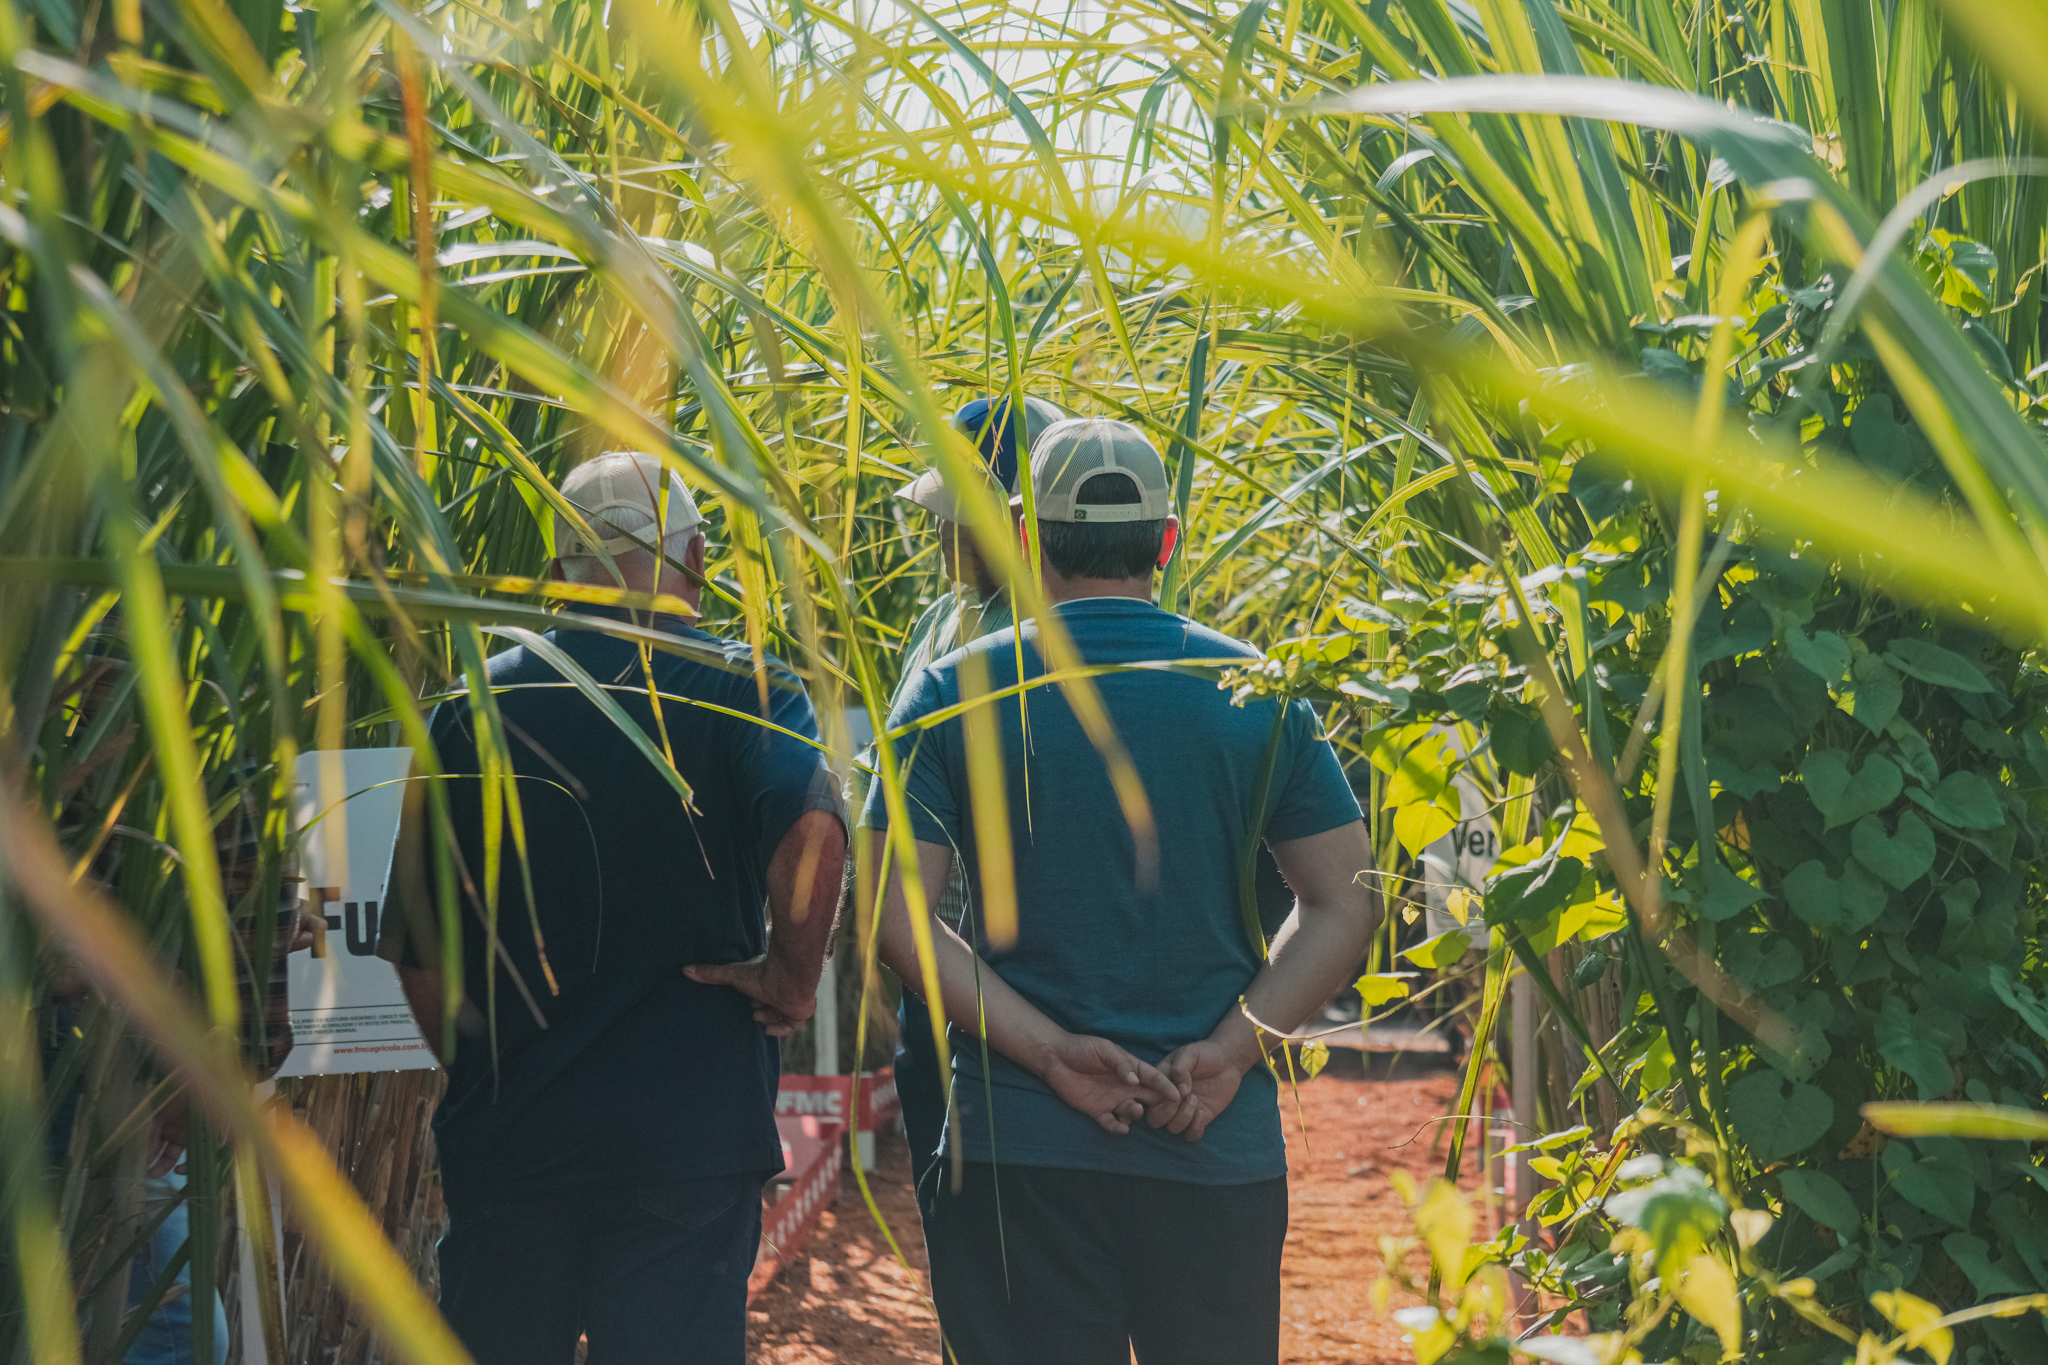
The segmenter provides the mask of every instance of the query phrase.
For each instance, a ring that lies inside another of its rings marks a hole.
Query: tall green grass
[[[278,902],[295,754],[354,743],[422,743],[425,698],[471,694],[506,843],[481,880],[491,911],[520,858],[519,809],[480,672],[494,624],[624,630],[575,613],[581,594],[539,582],[562,473],[597,450],[634,445],[673,458],[706,504],[713,550],[705,620],[791,662],[811,685],[843,766],[845,706],[882,720],[896,645],[937,582],[933,542],[889,493],[922,465],[971,458],[938,419],[971,395],[1019,389],[1140,424],[1170,455],[1186,537],[1163,587],[1168,605],[1260,643],[1336,633],[1390,589],[1437,596],[1487,557],[1524,575],[1560,561],[1585,528],[1566,481],[1593,448],[1854,562],[1881,562],[1892,590],[1970,606],[2017,636],[2044,637],[2040,277],[2048,186],[2027,170],[2048,37],[1958,5],[1959,31],[1923,0],[1764,0],[1684,7],[1669,0],[1257,0],[1241,7],[850,4],[346,3],[292,9],[265,0],[0,0],[0,668],[5,670],[2,965],[15,1350],[38,1360],[96,1359],[121,1332],[122,1200],[101,1173],[131,1155],[169,1065],[206,1108],[201,1194],[265,1168],[396,1353],[424,1362],[458,1356],[372,1225],[300,1128],[256,1115],[226,1039],[239,1027],[230,928]],[[1825,270],[1845,286],[1888,211],[1945,174],[1956,191],[1914,199],[1807,414],[1772,439],[1627,382],[1648,322],[1734,315],[1707,357],[1748,393],[1783,385],[1789,340],[1744,329]],[[1963,491],[1969,535],[1933,545],[1917,493],[1800,461],[1795,449],[1874,366],[1891,376]],[[1553,707],[1555,737],[1647,923],[1661,924],[1660,886],[1609,801],[1613,760]],[[99,994],[44,1072],[35,1036],[59,964],[77,961]],[[83,1079],[79,1134],[52,1173],[39,1145],[51,1097]],[[229,901],[215,829],[243,809],[261,835]],[[998,507],[978,499],[972,524],[1032,599]],[[1354,753],[1375,712],[1362,702],[1331,712],[1337,742]],[[194,1245],[218,1245],[220,1199],[207,1201]],[[1375,843],[1396,864],[1394,821],[1375,809]],[[1721,530],[1698,503],[1670,535]],[[443,915],[462,914],[442,855]],[[1746,223],[1776,223],[1763,258]]]

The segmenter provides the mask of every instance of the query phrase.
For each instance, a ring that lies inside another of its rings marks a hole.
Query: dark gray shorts
[[[1286,1179],[1220,1186],[1064,1169],[967,1163],[961,1190],[952,1192],[949,1166],[941,1162],[925,1225],[935,1301],[947,1343],[963,1365],[1129,1365],[1134,1348],[1139,1365],[1276,1365],[1278,1354],[1281,1257],[1289,1217]]]

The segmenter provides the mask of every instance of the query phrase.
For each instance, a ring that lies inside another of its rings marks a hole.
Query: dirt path
[[[762,1365],[873,1365],[940,1365],[937,1322],[927,1298],[926,1261],[915,1202],[911,1195],[908,1150],[901,1133],[878,1133],[877,1169],[868,1180],[884,1217],[915,1270],[906,1270],[894,1255],[864,1203],[850,1171],[833,1208],[821,1214],[820,1223],[795,1263],[785,1269],[749,1309],[749,1360]]]
[[[1354,1057],[1340,1052],[1333,1067],[1349,1074],[1326,1074],[1300,1089],[1302,1115],[1282,1096],[1290,1154],[1291,1221],[1283,1272],[1281,1360],[1287,1365],[1406,1365],[1414,1358],[1401,1343],[1402,1329],[1371,1308],[1371,1288],[1382,1272],[1379,1237],[1407,1231],[1405,1210],[1389,1185],[1388,1172],[1402,1168],[1420,1181],[1442,1168],[1429,1120],[1446,1112],[1454,1100],[1455,1078],[1448,1072],[1428,1072],[1411,1079],[1365,1081]],[[750,1310],[750,1360],[770,1365],[940,1365],[936,1324],[925,1296],[925,1261],[908,1184],[908,1155],[899,1136],[884,1139],[872,1188],[917,1271],[912,1275],[893,1259],[850,1179],[803,1254]]]

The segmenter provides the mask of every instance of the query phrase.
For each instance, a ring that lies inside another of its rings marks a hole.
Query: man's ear
[[[550,560],[546,575],[551,581],[562,582],[567,581],[563,570],[561,558],[555,558]]]
[[[1174,554],[1179,537],[1180,525],[1176,516],[1170,514],[1166,519],[1161,549],[1157,561],[1157,567],[1164,570]]]
[[[689,571],[700,579],[703,575],[707,544],[705,534],[700,529],[690,540],[682,557],[682,562]]]

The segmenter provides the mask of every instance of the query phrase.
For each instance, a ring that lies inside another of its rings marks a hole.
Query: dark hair
[[[1132,579],[1150,577],[1164,543],[1165,521],[1067,522],[1041,520],[1036,524],[1046,561],[1064,578]],[[1136,482],[1127,474],[1111,471],[1091,476],[1079,487],[1076,501],[1082,505],[1130,505],[1142,501]]]

